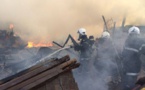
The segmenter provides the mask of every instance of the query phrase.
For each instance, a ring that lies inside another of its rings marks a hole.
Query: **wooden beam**
[[[52,70],[48,70],[42,73],[27,80],[22,82],[23,83],[20,83],[14,86],[7,89],[8,90],[20,90],[18,89],[24,90],[28,90],[44,82],[49,79],[50,79],[55,76],[59,75],[61,73],[71,69],[72,68],[68,68],[70,64],[71,66],[72,64],[76,63],[76,60],[75,59],[68,61],[56,67],[51,69]]]
[[[1,85],[0,84],[0,89],[3,90],[4,90],[10,87],[18,84],[24,81],[25,80],[26,80],[37,75],[38,74],[50,69],[63,63],[69,60],[70,59],[69,56],[66,56],[58,60],[53,60],[48,63],[48,62],[43,63],[36,65],[26,71],[28,72],[24,74],[23,75],[16,78],[8,82]]]

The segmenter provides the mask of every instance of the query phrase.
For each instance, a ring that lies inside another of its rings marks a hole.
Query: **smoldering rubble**
[[[88,30],[87,34],[94,35],[95,37],[100,36],[103,27],[102,20],[100,17],[103,13],[108,18],[113,18],[113,23],[116,22],[120,26],[122,20],[122,16],[126,16],[128,20],[127,20],[126,24],[137,25],[144,25],[144,9],[145,9],[143,0],[130,0],[126,1],[114,0],[108,0],[110,1],[103,0],[101,1],[89,0],[79,1],[75,0],[71,1],[65,0],[57,1],[59,0],[49,0],[45,2],[36,0],[23,0],[19,1],[15,0],[12,1],[7,0],[3,1],[0,1],[0,27],[6,29],[7,29],[8,24],[13,23],[15,26],[14,31],[21,35],[24,39],[37,42],[41,41],[49,41],[56,40],[61,41],[65,39],[68,34],[72,33],[72,36],[76,37],[76,30],[80,27],[84,27]],[[96,58],[99,52],[94,51],[90,60],[91,62],[89,75],[87,74],[82,75],[77,73],[79,71],[75,70],[73,73],[80,90],[109,90],[108,82],[112,80],[112,77],[107,77],[112,73],[110,70],[118,68],[118,62],[107,56],[103,58],[100,66],[97,68],[93,62],[99,60]],[[37,47],[32,49],[25,49],[16,54],[11,55],[7,55],[10,59],[12,58],[16,60],[16,62],[20,60],[27,60],[27,62],[18,65],[12,70],[7,69],[6,71],[1,71],[1,76],[0,78],[4,78],[8,76],[19,72],[29,67],[42,58],[44,53],[35,53],[39,51]],[[125,26],[125,31],[121,28],[117,28],[116,31],[117,33],[113,34],[112,39],[113,49],[115,49],[115,53],[116,57],[120,59],[122,57],[119,57],[123,48],[124,43],[127,36],[126,30],[129,28]],[[80,63],[79,53],[69,48],[69,50],[63,50],[52,57],[61,57],[68,54],[73,58],[77,58]],[[45,56],[48,54],[50,54],[56,50],[47,50],[51,53],[47,52]],[[104,55],[105,52],[108,55],[113,52],[107,52],[105,51],[100,54]],[[103,68],[103,72],[98,70],[101,66]],[[141,60],[144,61],[143,55]],[[10,62],[15,62],[11,60]],[[59,31],[59,33],[55,33]],[[141,29],[144,30],[144,28]],[[119,9],[119,14],[118,12]]]
[[[111,55],[113,52],[108,50],[109,51],[104,51],[100,53],[97,51],[102,47],[98,48],[94,47],[94,50],[89,61],[90,61],[89,66],[89,72],[88,70],[84,71],[86,73],[80,74],[82,73],[78,73],[79,68],[74,70],[73,73],[76,81],[78,85],[80,90],[110,90],[110,88],[108,84],[108,82],[112,81],[113,78],[109,75],[114,74],[116,75],[114,76],[119,76],[120,73],[118,71],[118,63],[116,59],[119,59],[119,61],[121,57],[119,57],[123,48],[123,44],[128,34],[125,32],[120,29],[122,28],[118,28],[118,31],[116,28],[116,32],[114,36],[111,41],[112,47],[109,48],[111,48],[115,51],[114,52],[114,56],[117,57],[115,60],[110,57],[110,53]],[[15,65],[16,67],[13,68],[13,70],[8,69],[1,72],[1,79],[15,74],[34,65],[37,62],[41,61],[42,57],[57,58],[59,58],[63,56],[68,54],[71,58],[75,58],[81,63],[79,55],[79,52],[73,51],[75,50],[71,47],[70,46],[60,49],[49,48],[45,47],[40,50],[39,48],[28,48],[20,50],[19,53],[15,54],[10,54],[11,58],[13,58],[15,62],[21,60],[20,63]],[[101,62],[99,61],[97,57],[98,53],[102,55],[103,57],[102,59],[101,57]],[[109,46],[109,44],[105,44],[105,47]],[[97,61],[98,65],[93,62]],[[112,72],[113,69],[117,73]],[[116,79],[118,80],[121,79],[117,77]],[[52,55],[51,56],[51,57],[48,56]],[[26,60],[25,61],[25,62],[22,61]],[[117,84],[119,83],[117,82],[116,82]],[[122,37],[124,38],[119,38]],[[122,44],[117,44],[120,43]]]

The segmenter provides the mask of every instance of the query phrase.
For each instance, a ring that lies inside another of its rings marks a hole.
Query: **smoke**
[[[117,22],[117,26],[121,26],[121,23],[124,16],[127,18],[126,25],[129,24],[140,25],[144,25],[145,21],[145,17],[144,13],[145,9],[145,1],[143,0],[85,0],[81,1],[77,0],[26,0],[0,0],[0,29],[8,29],[10,23],[14,24],[14,31],[20,35],[23,39],[31,41],[46,41],[59,40],[63,40],[70,34],[76,37],[77,37],[77,29],[82,27],[87,29],[87,34],[89,35],[93,35],[97,38],[101,33],[103,29],[103,21],[101,16],[104,15],[106,19],[108,19],[112,18],[114,22]],[[101,78],[96,74],[94,75],[97,75],[92,77],[96,79],[92,79],[86,78],[84,75],[83,79],[87,79],[86,82],[80,82],[83,80],[79,80],[81,85],[87,85],[88,85],[88,88],[92,88],[92,90],[94,90],[97,88],[102,88],[97,90],[107,90],[108,87],[102,82],[102,78]],[[82,90],[88,89],[87,88],[83,88],[85,86],[82,86]],[[97,72],[94,68],[91,72]],[[104,75],[108,74],[108,72],[103,72]],[[119,40],[116,42],[120,42]],[[108,62],[111,63],[113,62]]]
[[[94,35],[95,37],[99,36],[103,29],[103,21],[101,16],[104,15],[106,19],[114,18],[112,20],[116,21],[118,26],[120,26],[123,17],[126,16],[127,20],[126,24],[140,24],[144,25],[144,17],[145,19],[144,13],[145,7],[144,3],[145,1],[143,0],[112,0],[85,0],[81,1],[75,0],[60,0],[62,1],[54,0],[46,0],[42,1],[38,0],[0,0],[0,28],[3,29],[7,29],[9,24],[12,23],[14,24],[14,31],[18,33],[20,35],[26,40],[37,41],[42,40],[48,42],[46,41],[58,40],[62,40],[67,37],[68,34],[72,34],[73,36],[77,36],[76,32],[78,28],[83,27],[87,29],[87,33],[90,35]]]

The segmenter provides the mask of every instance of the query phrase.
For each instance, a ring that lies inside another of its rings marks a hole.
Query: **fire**
[[[33,42],[28,42],[27,48],[28,47],[29,48],[33,47],[34,42],[33,44]]]
[[[52,47],[53,45],[53,44],[49,42],[47,43],[41,43],[43,42],[36,43],[29,41],[27,46],[28,48],[37,47]]]
[[[14,28],[14,25],[12,24],[10,24],[9,28],[12,29]]]

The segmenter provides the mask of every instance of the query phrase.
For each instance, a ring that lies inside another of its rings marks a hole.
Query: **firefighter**
[[[90,38],[87,37],[86,33],[86,29],[82,28],[81,27],[78,31],[79,36],[78,41],[80,41],[79,45],[80,44],[79,52],[80,50],[81,56],[80,54],[81,59],[85,59],[86,57],[86,59],[91,55],[89,54],[93,52],[91,51],[92,49],[92,45],[94,44],[93,37],[94,36],[90,36]]]
[[[110,90],[110,88],[112,88],[110,84],[111,83],[113,82],[113,84],[117,82],[116,79],[118,77],[117,64],[115,60],[116,60],[117,56],[115,50],[115,48],[111,39],[110,33],[106,31],[105,30],[102,34],[102,35],[98,40],[97,38],[97,42],[96,46],[97,48],[96,52],[97,50],[96,54],[97,54],[95,59],[94,60],[94,66],[97,72],[97,76],[101,78],[104,84],[108,85],[108,89]]]
[[[138,27],[134,26],[130,28],[129,28],[128,32],[128,36],[125,42],[124,48],[123,49],[122,54],[123,62],[122,60],[123,66],[123,76],[122,78],[123,90],[131,90],[135,85],[135,83],[136,81],[141,68],[141,63],[139,50],[140,48],[145,42],[144,38],[141,37],[140,33],[140,29]]]
[[[95,62],[96,66],[95,64],[96,69],[100,70],[104,68],[105,68],[103,64],[106,64],[108,63],[106,62],[108,59],[112,59],[115,55],[115,53],[113,47],[112,42],[110,38],[110,34],[109,33],[105,31],[106,32],[103,32],[101,37],[99,39],[97,45],[97,53],[96,57],[97,61],[96,59]],[[101,63],[102,63],[102,64],[98,64]]]
[[[78,41],[80,41],[78,50],[80,53],[80,60],[81,66],[80,67],[82,72],[84,72],[88,71],[88,64],[90,60],[91,56],[90,58],[92,51],[93,53],[92,46],[94,42],[93,39],[93,35],[92,37],[91,35],[89,39],[86,34],[86,29],[82,28],[81,27],[78,31],[79,36]]]

